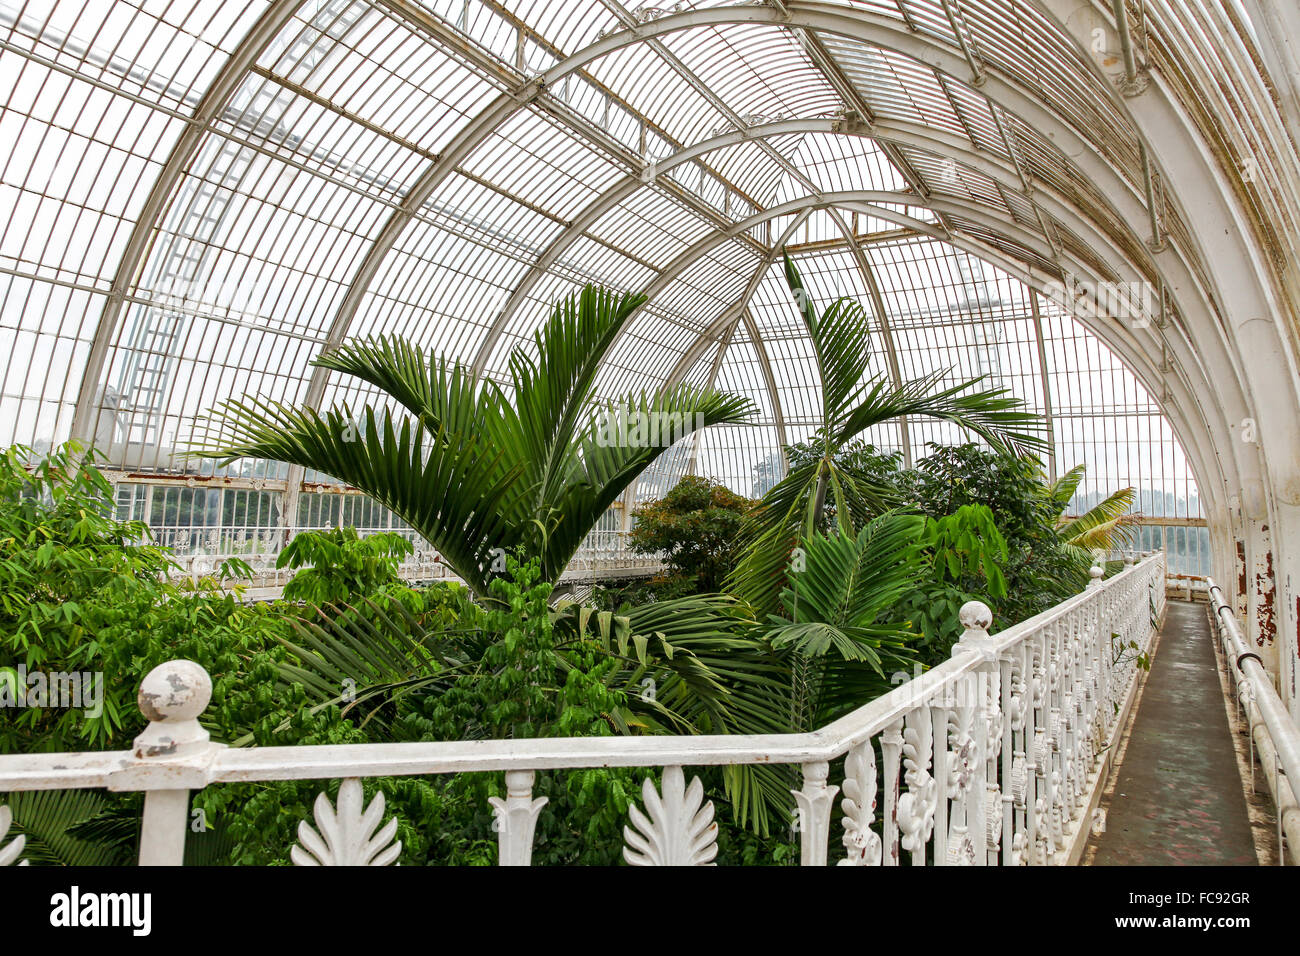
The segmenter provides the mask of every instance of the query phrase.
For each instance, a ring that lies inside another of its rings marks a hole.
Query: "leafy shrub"
[[[301,601],[313,604],[344,601],[374,592],[386,586],[401,583],[396,573],[401,560],[413,552],[413,544],[401,535],[391,532],[359,537],[355,528],[346,527],[324,530],[300,532],[277,556],[276,567],[296,569],[296,573],[283,590],[285,601]]]
[[[254,620],[259,615],[230,596],[202,588],[180,587],[166,577],[173,564],[166,550],[152,543],[144,524],[115,519],[112,486],[74,445],[66,445],[40,457],[21,447],[10,448],[0,461],[0,667],[21,665],[30,671],[103,674],[103,702],[98,715],[83,708],[21,707],[0,723],[0,752],[123,747],[144,725],[134,700],[139,680],[152,667],[174,657],[190,657],[206,667],[217,681],[238,666],[238,655],[260,640]]]
[[[718,591],[736,561],[736,540],[744,515],[753,505],[752,501],[734,493],[724,485],[701,477],[686,475],[663,498],[647,502],[636,511],[636,523],[631,533],[631,548],[640,553],[664,553],[665,564],[679,581],[677,591],[663,596],[674,596],[688,589],[698,592]]]
[[[997,602],[1007,597],[1007,585],[1002,569],[1008,559],[1008,547],[987,505],[961,505],[953,514],[938,518],[927,517],[919,545],[929,561],[930,575],[918,581],[900,603],[900,608],[923,639],[920,646],[925,665],[933,666],[950,657],[952,646],[962,633],[959,615],[961,605],[972,599]]]

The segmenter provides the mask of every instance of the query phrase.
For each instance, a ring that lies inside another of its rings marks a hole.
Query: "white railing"
[[[234,547],[224,552],[218,548],[229,544],[244,545],[237,537],[222,537],[213,529],[167,529],[166,535],[160,533],[156,543],[172,545],[195,541],[212,545],[211,549],[191,553],[183,548],[176,551],[174,560],[183,575],[193,581],[216,574],[226,559],[239,558],[253,569],[253,578],[221,580],[221,586],[229,590],[239,587],[247,598],[262,600],[277,597],[296,572],[292,569],[275,567],[280,547],[272,545],[270,533],[251,536],[247,551]],[[664,569],[662,556],[632,552],[629,533],[615,530],[597,530],[589,533],[560,578],[560,583],[584,583],[614,578],[648,576]],[[431,546],[410,529],[392,531],[411,540],[415,550],[398,565],[397,574],[403,581],[418,582],[460,579]],[[358,529],[359,534],[366,536],[386,529]]]
[[[1293,781],[1300,781],[1300,729],[1288,711],[1260,657],[1245,640],[1234,611],[1227,603],[1220,585],[1209,579],[1209,593],[1218,635],[1229,672],[1229,682],[1235,689],[1239,708],[1244,712],[1250,732],[1252,760],[1257,753],[1272,792],[1277,813],[1280,849],[1284,847],[1293,865],[1300,865],[1300,814]]]
[[[299,845],[285,853],[298,863],[374,865],[395,861],[394,820],[383,827],[382,795],[363,809],[360,778],[505,771],[508,796],[493,799],[501,865],[528,865],[536,822],[545,802],[531,796],[536,771],[602,767],[663,767],[661,789],[647,778],[642,791],[647,812],[633,808],[624,856],[632,864],[704,864],[715,858],[717,829],[698,778],[686,785],[685,767],[752,764],[798,765],[803,773],[796,799],[803,866],[828,863],[831,811],[840,788],[829,783],[832,762],[843,758],[844,858],[846,865],[1071,863],[1088,835],[1090,810],[1131,703],[1139,654],[1145,653],[1164,608],[1164,559],[1153,553],[1104,581],[1097,567],[1086,591],[1037,616],[990,637],[991,612],[983,603],[970,602],[960,610],[964,632],[950,660],[818,731],[784,735],[645,736],[238,748],[212,743],[197,720],[209,702],[211,682],[201,667],[175,660],[152,671],[140,686],[140,709],[151,722],[130,751],[0,756],[0,791],[100,788],[145,792],[140,863],[178,866],[183,860],[190,791],[221,783],[342,778],[336,808],[323,793],[315,805],[316,829],[302,822]],[[6,846],[0,831],[0,863],[19,856],[22,837]]]

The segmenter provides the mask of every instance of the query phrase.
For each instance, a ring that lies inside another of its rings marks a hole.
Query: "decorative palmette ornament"
[[[363,787],[358,779],[348,778],[340,784],[336,811],[323,791],[314,803],[314,816],[318,830],[301,820],[298,828],[299,844],[290,849],[291,862],[299,866],[383,866],[393,864],[400,854],[401,842],[394,840],[398,824],[395,818],[376,833],[384,814],[385,804],[384,794],[380,791],[363,811]]]
[[[8,806],[0,806],[0,866],[16,865],[21,866],[26,866],[30,863],[25,860],[16,863],[25,845],[25,835],[18,834],[6,846],[4,842],[12,823],[12,812]]]
[[[717,828],[712,801],[705,803],[702,783],[698,777],[693,778],[689,788],[685,784],[683,770],[679,765],[664,768],[661,797],[650,777],[644,781],[642,791],[646,809],[644,815],[634,804],[628,809],[631,825],[624,828],[625,843],[624,858],[631,866],[694,866],[711,865],[717,854]]]
[[[842,840],[847,856],[837,865],[862,866],[877,866],[881,864],[883,847],[881,838],[872,830],[877,802],[877,767],[872,744],[868,741],[852,749],[846,758],[842,800],[844,833]]]
[[[929,772],[933,756],[933,731],[928,709],[921,707],[907,714],[903,750],[904,779],[909,790],[899,798],[896,814],[903,848],[913,852],[923,848],[931,838],[938,797],[938,785]]]

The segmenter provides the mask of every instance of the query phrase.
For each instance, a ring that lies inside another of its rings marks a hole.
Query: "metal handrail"
[[[1210,578],[1209,594],[1230,663],[1242,674],[1248,692],[1241,695],[1254,710],[1254,714],[1247,710],[1252,732],[1256,722],[1256,715],[1261,718],[1294,795],[1295,785],[1291,781],[1300,781],[1300,730],[1274,686],[1272,680],[1261,659],[1245,640],[1233,609],[1225,601],[1222,588]]]

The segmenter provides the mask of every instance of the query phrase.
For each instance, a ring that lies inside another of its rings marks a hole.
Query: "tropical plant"
[[[12,815],[13,835],[21,834],[26,837],[22,859],[33,865],[98,866],[125,865],[129,863],[138,828],[139,800],[134,800],[136,820],[125,821],[124,815],[113,813],[114,801],[121,801],[120,797],[92,790],[52,790],[44,791],[11,792],[5,795],[5,803]]]
[[[294,569],[296,573],[285,586],[282,597],[287,601],[303,601],[314,604],[344,601],[373,593],[384,586],[398,583],[397,570],[401,560],[413,552],[413,546],[409,540],[391,531],[361,538],[354,527],[299,532],[277,556],[276,567]]]
[[[505,569],[504,555],[518,551],[540,557],[542,579],[554,583],[596,521],[628,486],[666,448],[659,422],[675,441],[707,425],[746,421],[751,405],[748,399],[683,384],[600,408],[593,399],[597,371],[645,296],[622,295],[590,285],[559,303],[533,340],[533,354],[521,345],[509,355],[506,386],[477,378],[472,369],[447,356],[429,358],[411,342],[393,336],[352,341],[315,358],[317,366],[353,376],[383,391],[408,414],[366,405],[356,415],[346,403],[324,412],[258,398],[225,401],[214,413],[195,453],[229,462],[242,457],[265,457],[324,472],[365,492],[400,516],[436,548],[444,561],[480,595]],[[652,426],[625,434],[628,421]]]
[[[960,606],[975,598],[999,608],[1009,592],[1003,569],[1009,560],[1008,545],[996,525],[993,513],[983,504],[963,504],[950,515],[939,518],[924,517],[925,527],[919,543],[929,568],[929,574],[919,575],[914,585],[899,602],[899,608],[919,637],[917,644],[924,666],[933,666],[948,658],[953,644],[963,631],[959,618]]]
[[[801,540],[787,584],[780,596],[782,615],[773,617],[767,639],[776,651],[789,655],[786,662],[792,676],[790,721],[793,730],[810,730],[871,700],[890,689],[890,674],[910,668],[916,658],[911,646],[916,640],[894,608],[926,568],[920,547],[924,518],[890,512],[867,521],[857,534],[823,534],[816,531]]]
[[[732,597],[718,594],[695,595],[607,612],[563,600],[543,613],[551,585],[540,581],[536,559],[523,565],[508,556],[508,574],[495,580],[479,604],[451,594],[412,611],[409,597],[365,600],[354,606],[328,606],[309,619],[292,623],[292,635],[279,641],[286,650],[276,665],[279,698],[302,694],[307,713],[336,710],[375,741],[470,739],[525,735],[550,736],[592,732],[592,725],[615,734],[775,733],[784,731],[785,671],[766,644],[752,639]],[[750,768],[733,768],[722,781],[732,798],[738,823],[766,827],[770,806],[785,799],[779,788],[755,783]],[[523,702],[543,706],[564,700],[570,708],[543,719],[502,720]],[[520,663],[518,653],[529,646],[544,647],[545,662]],[[292,732],[292,721],[286,716],[272,734]],[[573,715],[587,713],[577,728]]]
[[[716,592],[735,563],[737,538],[744,516],[754,502],[733,492],[724,485],[698,476],[686,475],[663,498],[649,501],[637,508],[630,538],[630,548],[638,553],[661,554],[670,573],[697,592]]]
[[[11,676],[0,680],[0,697],[21,689],[25,699],[0,720],[0,752],[76,750],[125,744],[143,723],[134,698],[139,678],[152,667],[174,657],[191,657],[216,674],[227,672],[243,641],[257,638],[241,629],[258,614],[230,595],[199,586],[181,586],[173,579],[174,562],[168,550],[153,543],[145,524],[116,519],[113,487],[95,467],[94,456],[69,443],[41,455],[16,445],[0,456],[0,668]],[[19,687],[13,678],[20,667],[29,674]],[[53,693],[56,678],[63,693],[58,701]]]
[[[1067,517],[1065,513],[1085,475],[1086,467],[1081,464],[1071,469],[1055,481],[1045,486],[1047,496],[1055,510],[1057,532],[1065,546],[1088,552],[1096,550],[1114,550],[1119,545],[1131,543],[1136,527],[1135,516],[1129,512],[1136,498],[1136,489],[1131,486],[1114,491],[1076,517]]]
[[[785,275],[812,347],[821,386],[821,418],[809,443],[817,450],[810,460],[795,467],[764,496],[744,531],[742,559],[729,582],[734,590],[764,613],[773,610],[785,579],[790,551],[798,538],[819,528],[827,502],[833,503],[837,527],[849,533],[886,506],[884,491],[855,471],[842,468],[836,459],[845,445],[872,426],[903,417],[927,417],[948,422],[983,439],[994,448],[1018,454],[1044,447],[1036,416],[1022,409],[1024,404],[1003,389],[975,390],[980,378],[942,387],[947,369],[893,386],[885,374],[871,374],[870,329],[862,305],[841,297],[819,313],[788,253],[785,257]]]

